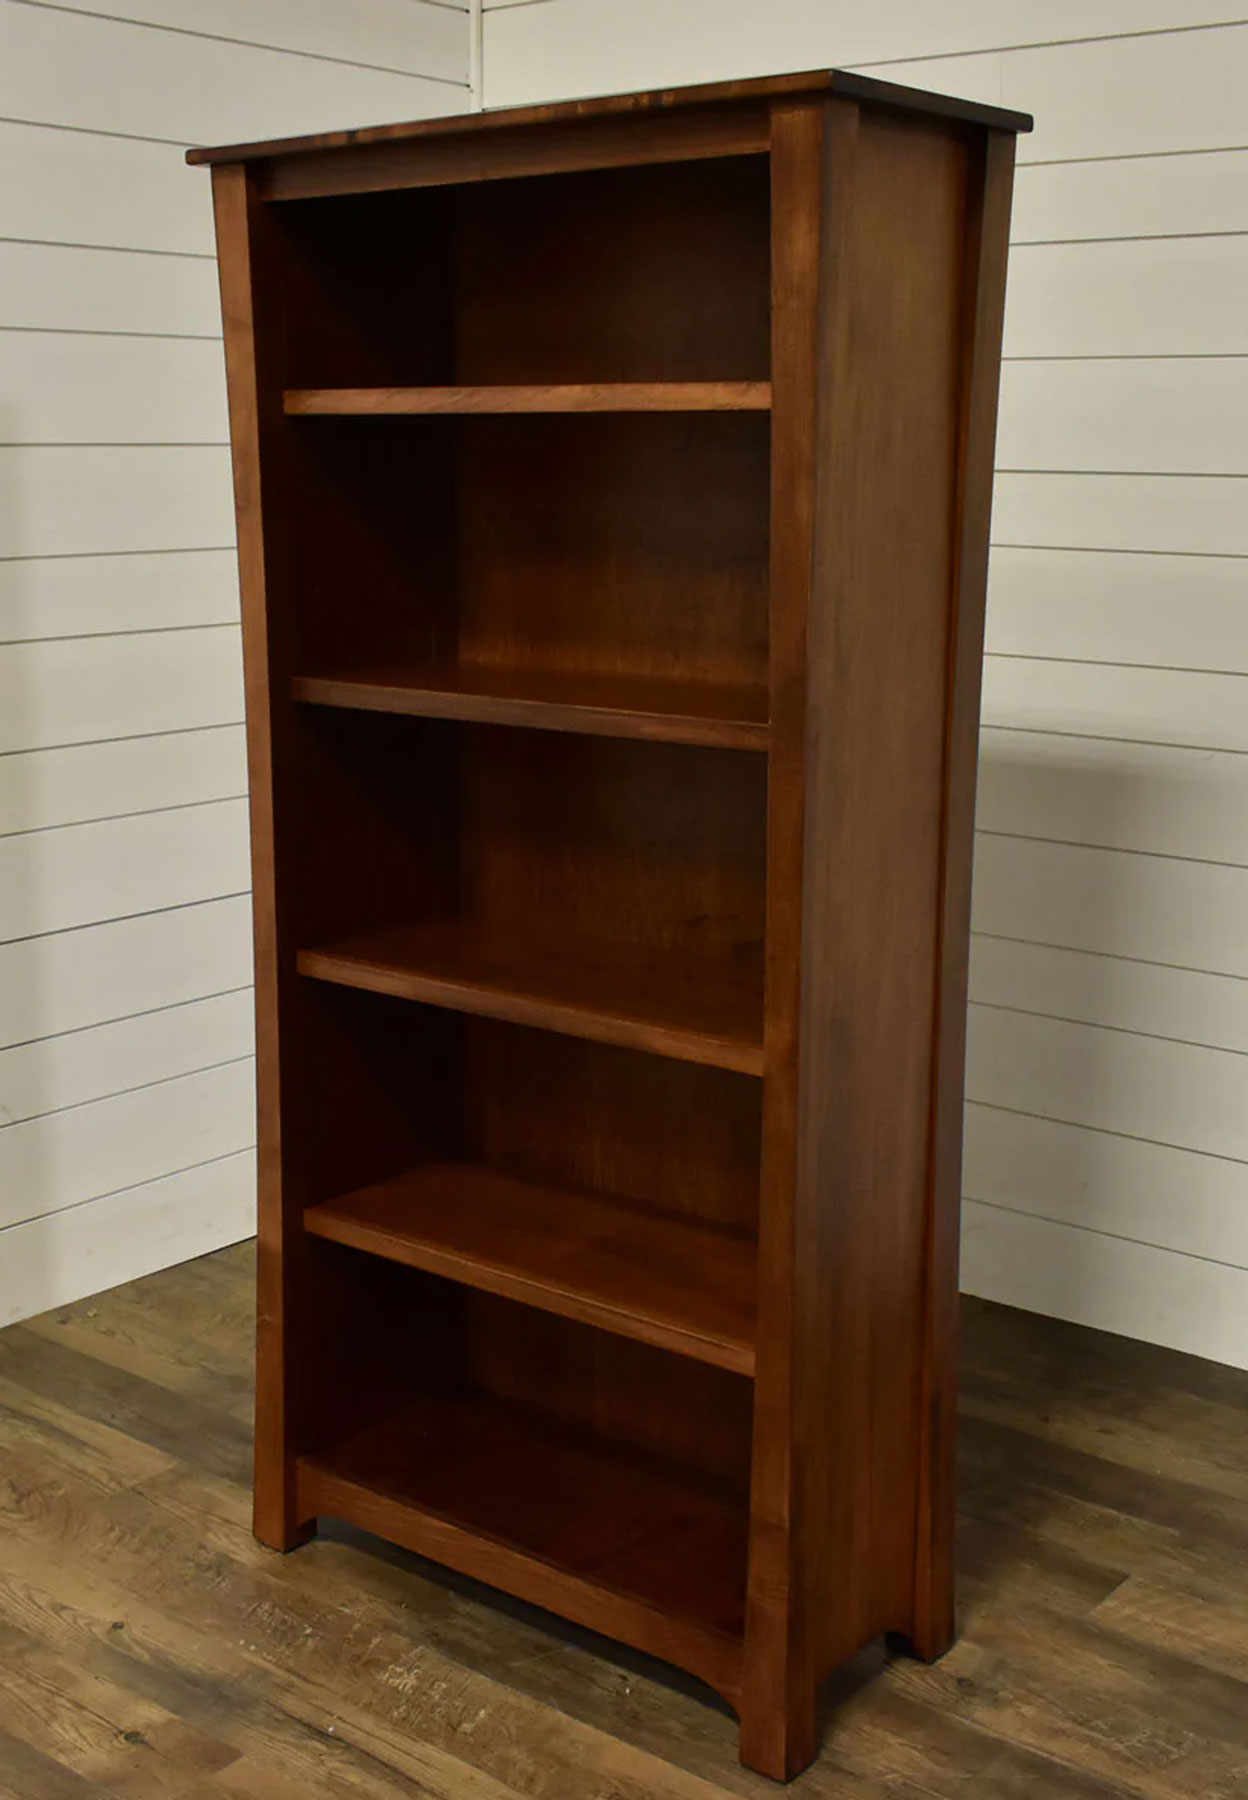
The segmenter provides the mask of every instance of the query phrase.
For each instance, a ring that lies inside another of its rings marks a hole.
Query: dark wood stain
[[[285,1551],[338,1515],[703,1677],[739,1710],[744,1763],[787,1780],[817,1754],[823,1684],[883,1635],[932,1660],[953,1640],[952,1379],[974,755],[1014,116],[826,72],[213,154],[243,590],[255,876],[260,1153],[256,1534]]]
[[[894,84],[843,70],[815,70],[806,72],[475,113],[282,140],[188,151],[187,160],[194,164],[247,160],[260,156],[282,157],[312,149],[350,148],[484,132],[491,135],[515,125],[531,129],[560,123],[659,115],[688,107],[713,108],[736,102],[771,102],[797,95],[831,93],[900,110],[970,121],[1010,131],[1030,131],[1030,115]]]

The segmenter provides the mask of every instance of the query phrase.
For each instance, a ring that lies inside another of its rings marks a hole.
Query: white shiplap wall
[[[1034,112],[1037,131],[1020,143],[996,494],[978,824],[965,1179],[964,1286],[977,1293],[1248,1367],[1248,118],[1248,23],[1239,0],[559,0],[485,1],[485,101],[492,106],[837,64]]]
[[[235,1239],[252,1230],[254,1199],[249,913],[239,631],[223,369],[208,177],[183,165],[183,147],[464,110],[469,103],[469,12],[448,0],[127,0],[116,6],[0,0],[0,1325]]]

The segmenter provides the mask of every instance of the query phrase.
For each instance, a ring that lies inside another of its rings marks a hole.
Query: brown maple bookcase
[[[990,487],[1013,143],[1023,117],[830,72],[191,153],[213,164],[242,572],[255,875],[260,1141],[256,1533],[285,1550],[332,1514],[693,1671],[740,1711],[744,1761],[785,1777],[815,1754],[820,1680],[882,1631],[930,1657],[950,1642],[956,1247],[972,810]]]

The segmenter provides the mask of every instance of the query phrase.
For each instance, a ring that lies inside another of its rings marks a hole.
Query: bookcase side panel
[[[806,1323],[797,1410],[809,1422],[801,1474],[817,1670],[825,1674],[882,1631],[913,1631],[922,1406],[931,1359],[952,1357],[952,1338],[928,1339],[926,1310],[957,1272],[946,1263],[929,1279],[940,894],[945,855],[949,683],[957,573],[964,289],[970,189],[979,129],[887,115],[862,108],[850,181],[828,180],[843,210],[821,365],[817,515],[810,637],[797,1204],[804,1255],[820,1273],[821,1294]],[[951,1488],[925,1522],[930,1533],[952,1536]],[[938,1200],[956,1227],[957,1191]]]
[[[992,488],[1015,140],[1012,132],[983,132],[970,166],[962,303],[955,562],[949,653],[933,1092],[931,1169],[929,1178],[914,1611],[907,1637],[916,1653],[927,1658],[940,1654],[954,1635],[955,1428],[957,1399],[957,1324],[964,1077],[975,799]]]
[[[213,182],[229,400],[242,608],[250,792],[256,1013],[258,1172],[256,1425],[254,1523],[257,1536],[275,1548],[289,1549],[308,1535],[295,1503],[293,1453],[300,1398],[296,1390],[298,1360],[290,1352],[298,1333],[300,1208],[297,1136],[291,1128],[291,1058],[298,1044],[288,1024],[296,984],[284,868],[292,753],[289,689],[289,620],[282,603],[282,377],[274,231],[245,164],[214,169]]]
[[[943,895],[970,839],[945,851],[950,814],[964,818],[974,696],[962,681],[957,759],[950,758],[951,659],[976,657],[983,606],[967,605],[956,641],[954,597],[961,581],[967,280],[979,128],[895,116],[835,98],[817,110],[777,106],[773,121],[773,330],[772,755],[769,803],[765,1120],[760,1228],[759,1327],[743,1760],[774,1775],[792,1775],[816,1750],[815,1695],[820,1679],[883,1630],[919,1637],[916,1578],[921,1542],[945,1546],[952,1530],[952,1486],[937,1479],[948,1444],[925,1447],[924,1409],[950,1394],[953,1337],[939,1322],[956,1304],[956,1156],[933,1178],[934,1047],[941,1022],[964,1007],[955,943],[966,924],[957,880],[947,910],[948,978],[939,977]],[[940,1048],[945,1126],[960,1106],[961,1065],[953,1042]]]

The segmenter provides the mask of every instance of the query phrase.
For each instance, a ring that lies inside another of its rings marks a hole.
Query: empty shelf
[[[298,953],[299,972],[327,981],[754,1075],[762,1074],[762,975],[758,946],[713,962],[678,953],[587,941],[535,944],[454,920],[402,927]]]
[[[718,747],[766,750],[768,697],[765,685],[677,681],[654,677],[608,676],[454,663],[450,665],[384,666],[296,677],[292,685],[296,700],[327,706]]]
[[[326,1452],[298,1461],[298,1502],[301,1516],[338,1516],[467,1574],[692,1670],[731,1700],[739,1695],[747,1546],[746,1510],[692,1478],[519,1406],[465,1394],[434,1394]]]
[[[312,1208],[305,1215],[305,1227],[316,1235],[626,1336],[742,1373],[753,1374],[756,1255],[751,1240],[687,1217],[663,1213],[589,1191],[568,1192],[530,1183],[478,1164],[443,1162],[420,1167],[398,1177]]]

